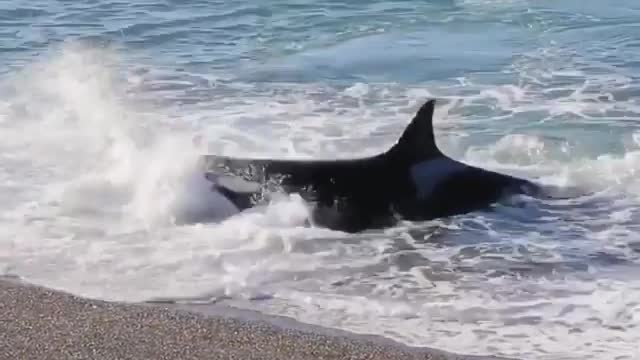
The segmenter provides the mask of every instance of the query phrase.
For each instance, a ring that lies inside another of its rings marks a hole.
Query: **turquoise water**
[[[632,2],[488,0],[336,2],[174,1],[145,0],[131,3],[112,1],[7,1],[0,3],[0,195],[0,273],[89,297],[125,301],[171,298],[206,304],[213,302],[295,317],[301,321],[390,337],[407,344],[430,346],[463,353],[500,355],[526,359],[634,359],[639,357],[637,328],[640,323],[640,180],[640,99],[640,3]],[[557,186],[569,199],[543,202],[522,197],[492,209],[426,223],[407,223],[386,231],[351,235],[303,226],[308,205],[294,195],[286,196],[263,209],[215,223],[175,225],[175,217],[196,219],[202,212],[223,211],[222,199],[211,193],[195,169],[196,156],[204,151],[218,154],[330,158],[360,156],[385,150],[394,142],[419,105],[429,98],[437,98],[436,135],[439,146],[453,158]],[[193,147],[195,135],[205,138],[207,149]]]

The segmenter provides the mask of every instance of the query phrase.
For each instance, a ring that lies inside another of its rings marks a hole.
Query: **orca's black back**
[[[288,193],[298,193],[306,200],[315,204],[313,219],[319,225],[346,231],[355,231],[391,225],[398,215],[408,219],[425,219],[457,213],[482,206],[496,199],[504,188],[516,184],[520,184],[520,180],[504,175],[470,167],[436,186],[429,198],[420,199],[411,172],[413,165],[447,157],[436,147],[432,121],[435,103],[432,99],[422,106],[396,143],[386,152],[367,158],[344,160],[301,160],[243,159],[227,157],[210,156],[209,167],[212,172],[231,174],[262,185],[273,183]],[[256,204],[249,199],[255,197],[255,193],[235,190],[228,186],[217,184],[239,207],[245,208]]]

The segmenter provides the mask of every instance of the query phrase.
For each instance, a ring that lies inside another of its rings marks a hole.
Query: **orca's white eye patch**
[[[411,177],[417,189],[419,197],[428,197],[438,185],[454,174],[462,171],[467,167],[465,164],[457,162],[445,157],[441,157],[439,158],[433,159],[415,164],[410,169]]]

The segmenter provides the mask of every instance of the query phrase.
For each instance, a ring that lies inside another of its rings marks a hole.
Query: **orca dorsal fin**
[[[413,163],[423,161],[432,158],[441,154],[435,142],[435,138],[433,128],[433,119],[435,104],[435,100],[430,100],[423,104],[396,143],[387,153],[398,160],[406,161]]]

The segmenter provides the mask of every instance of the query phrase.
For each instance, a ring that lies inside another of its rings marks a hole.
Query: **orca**
[[[340,160],[288,160],[245,158],[211,155],[203,155],[205,167],[205,177],[211,182],[213,189],[221,193],[237,206],[240,211],[253,207],[268,200],[273,190],[298,194],[313,207],[310,219],[311,225],[352,233],[393,226],[401,220],[412,221],[423,221],[481,210],[509,195],[520,194],[534,195],[540,191],[540,187],[531,181],[472,166],[447,157],[436,145],[433,126],[435,100],[429,100],[423,104],[395,144],[385,152],[369,157]]]

